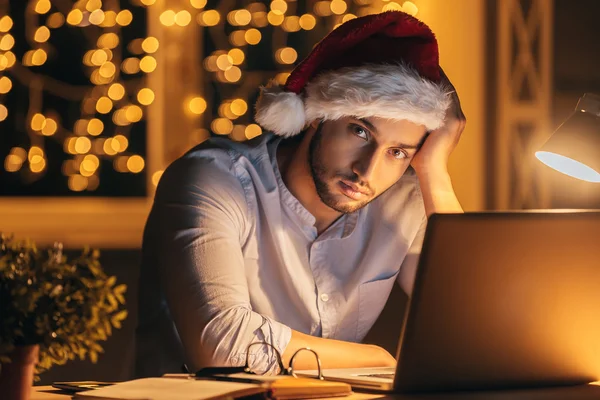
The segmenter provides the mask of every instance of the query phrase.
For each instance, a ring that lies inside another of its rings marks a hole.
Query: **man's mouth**
[[[369,194],[363,190],[359,189],[356,185],[351,182],[345,181],[341,180],[343,181],[339,181],[338,185],[343,194],[350,198],[354,200],[360,200],[365,198],[369,196]]]

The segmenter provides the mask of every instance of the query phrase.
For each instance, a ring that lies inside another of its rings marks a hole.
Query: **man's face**
[[[362,119],[347,117],[336,121],[327,121],[320,124],[311,140],[309,155],[310,168],[320,200],[329,207],[339,212],[350,213],[360,209],[395,184],[405,172],[425,135],[425,127],[408,121],[392,121],[374,117]]]

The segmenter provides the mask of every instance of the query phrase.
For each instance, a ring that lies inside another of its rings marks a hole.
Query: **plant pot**
[[[30,394],[33,383],[35,366],[39,358],[39,345],[27,345],[25,346],[17,346],[14,351],[8,355],[12,362],[6,364],[2,364],[0,372],[0,391],[3,400],[29,400]]]

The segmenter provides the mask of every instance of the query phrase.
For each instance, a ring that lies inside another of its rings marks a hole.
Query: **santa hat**
[[[377,117],[395,120],[406,120],[425,126],[428,131],[441,127],[450,101],[449,88],[441,82],[437,41],[432,31],[422,22],[408,14],[398,11],[390,11],[349,20],[337,28],[316,45],[310,54],[292,71],[283,87],[272,82],[262,89],[256,105],[256,120],[262,127],[279,135],[288,137],[298,134],[311,122],[317,119],[334,120],[347,116],[353,116],[358,118]]]

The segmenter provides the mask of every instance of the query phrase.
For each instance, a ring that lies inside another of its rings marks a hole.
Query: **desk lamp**
[[[586,93],[579,100],[575,110],[567,120],[559,127],[542,147],[535,154],[538,159],[548,166],[567,175],[589,182],[600,183],[600,96]]]

